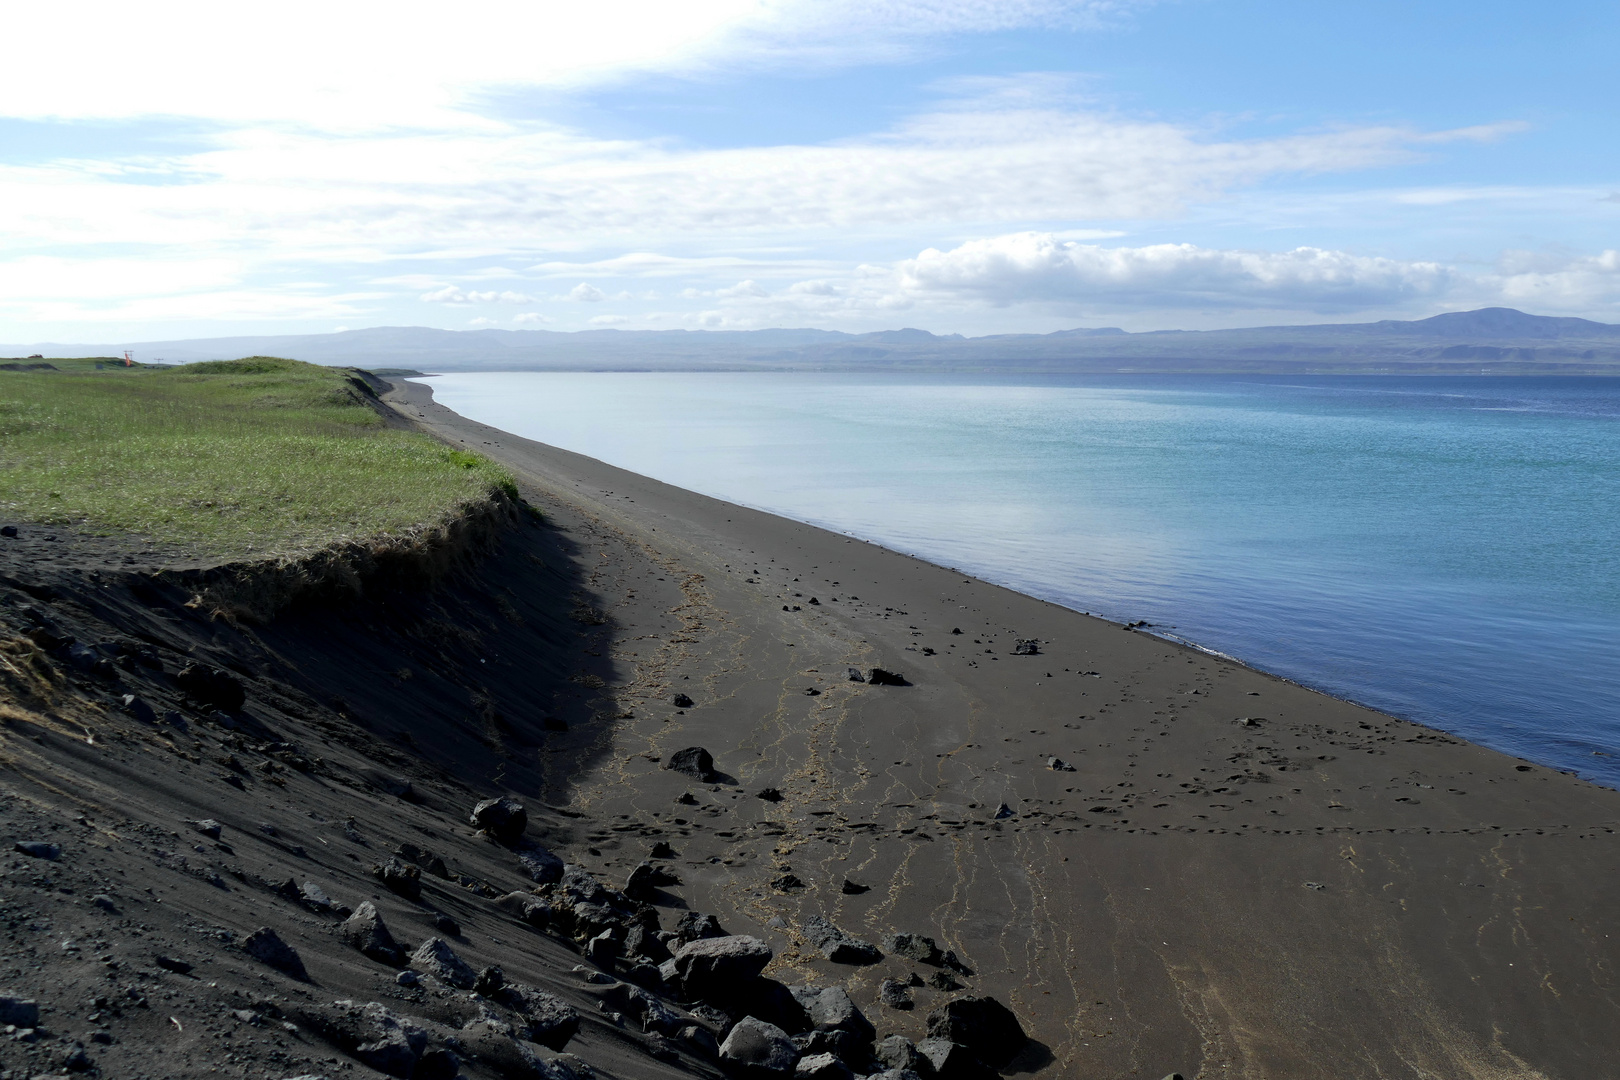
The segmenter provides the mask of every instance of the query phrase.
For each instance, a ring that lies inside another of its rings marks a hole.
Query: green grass
[[[485,457],[450,448],[419,433],[389,429],[368,402],[369,390],[349,371],[276,358],[254,357],[169,368],[96,368],[90,359],[62,372],[0,372],[0,519],[69,525],[95,532],[124,532],[218,556],[300,555],[340,541],[402,535],[442,520],[500,490],[515,494],[511,476]]]

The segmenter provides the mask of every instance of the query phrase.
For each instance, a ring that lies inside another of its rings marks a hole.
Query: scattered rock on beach
[[[56,859],[62,854],[62,848],[58,844],[42,841],[19,841],[14,844],[14,850],[19,853],[31,857],[51,861]]]
[[[527,825],[527,814],[523,804],[507,795],[481,801],[475,805],[470,817],[471,822],[482,831],[503,843],[514,844],[521,839]]]
[[[756,797],[762,800],[774,803],[782,801],[783,797],[782,793],[776,787],[766,787],[756,793]]]
[[[870,886],[858,884],[846,878],[842,881],[841,890],[842,894],[847,895],[860,895],[870,891]]]
[[[342,939],[349,945],[375,961],[397,967],[403,964],[404,956],[373,903],[368,900],[362,902],[340,928]]]
[[[713,758],[709,751],[701,747],[690,747],[674,752],[663,767],[706,783],[713,782],[716,778]]]
[[[886,979],[880,984],[879,993],[879,1000],[882,1005],[902,1011],[911,1011],[914,1007],[914,1003],[910,995],[910,990],[907,984],[894,979]]]
[[[943,962],[943,954],[934,940],[923,935],[907,933],[894,933],[884,938],[884,948],[892,954],[933,966],[940,966]]]
[[[38,1028],[39,1023],[39,1010],[37,1002],[32,999],[26,999],[11,995],[0,995],[0,1025],[9,1025],[24,1029]]]
[[[979,1060],[968,1047],[943,1037],[930,1037],[917,1044],[917,1053],[929,1067],[926,1072],[939,1080],[996,1080],[998,1074]]]
[[[1075,767],[1067,763],[1060,758],[1054,756],[1047,758],[1046,765],[1051,771],[1072,772],[1076,771]]]
[[[478,977],[471,967],[463,961],[443,939],[435,937],[427,940],[410,956],[412,967],[436,977],[442,982],[459,989],[472,989]]]
[[[1013,655],[1031,656],[1040,654],[1040,644],[1039,639],[1016,639],[1013,651]]]
[[[723,1063],[746,1076],[790,1076],[798,1061],[799,1052],[787,1034],[780,1028],[753,1017],[745,1017],[734,1026],[720,1047],[719,1054]]]
[[[848,681],[860,683],[866,682],[866,677],[858,668],[852,667],[847,667],[847,674]]]
[[[308,976],[299,954],[289,946],[270,927],[260,927],[243,940],[241,947],[247,955],[300,981],[308,981]]]
[[[686,994],[695,999],[704,1000],[733,996],[760,973],[773,957],[775,952],[764,942],[747,934],[700,939],[681,946],[675,953],[672,962],[676,973]]]
[[[245,691],[239,679],[222,669],[210,668],[190,663],[176,674],[175,681],[186,696],[199,703],[213,706],[227,713],[239,712],[245,702]]]
[[[157,716],[155,711],[149,703],[139,696],[132,694],[125,694],[120,699],[124,711],[141,723],[152,725],[157,724]]]
[[[806,935],[815,947],[829,960],[839,963],[862,965],[877,963],[882,957],[882,953],[876,946],[849,935],[820,916],[813,916],[805,922]]]
[[[671,699],[671,703],[674,707],[684,709],[691,708],[695,705],[693,699],[688,695],[684,693],[675,693]]]
[[[530,842],[524,844],[517,853],[519,863],[525,873],[537,884],[553,883],[561,880],[565,864],[562,859],[547,849]]]
[[[927,1027],[931,1037],[943,1038],[967,1047],[980,1061],[993,1068],[1003,1066],[1021,1051],[1029,1039],[1014,1014],[997,1000],[987,996],[969,996],[951,1000],[927,1016]]]
[[[381,865],[372,867],[372,873],[391,891],[409,900],[418,901],[421,895],[421,874],[419,869],[396,858],[391,858]]]

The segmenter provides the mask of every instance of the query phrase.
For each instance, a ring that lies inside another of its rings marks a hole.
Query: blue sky
[[[388,8],[292,0],[273,21],[196,2],[145,7],[71,2],[21,16],[15,39],[31,44],[0,72],[0,340],[101,342],[386,325],[529,329],[811,326],[858,331],[907,325],[974,334],[1110,325],[1147,329],[1410,317],[1492,304],[1620,322],[1620,144],[1611,60],[1620,42],[1620,4],[1304,4],[1259,0],[881,0],[710,0],[681,4],[610,0],[589,6],[509,2]]]

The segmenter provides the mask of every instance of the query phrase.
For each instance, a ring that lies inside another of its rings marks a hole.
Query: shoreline
[[[1012,1005],[1054,1056],[1041,1073],[1339,1077],[1347,1075],[1564,1076],[1594,1067],[1612,1041],[1608,981],[1589,965],[1594,947],[1607,962],[1620,926],[1609,911],[1620,797],[1610,790],[1318,692],[1208,652],[1143,634],[845,535],[709,498],[473,422],[431,402],[431,387],[403,383],[389,398],[429,430],[497,458],[542,507],[566,508],[695,586],[648,602],[649,570],[622,569],[595,579],[615,628],[613,700],[621,717],[602,737],[603,765],[570,778],[567,804],[599,817],[662,815],[674,788],[652,760],[690,743],[707,746],[740,789],[725,812],[746,824],[710,835],[685,880],[703,908],[793,924],[819,910],[855,933],[908,912],[929,913],[941,938],[983,972],[983,989]],[[913,686],[881,689],[844,681],[845,666],[898,668]],[[664,698],[676,681],[703,687],[694,709],[671,710]],[[683,642],[658,623],[675,611],[697,621]],[[748,794],[764,785],[781,790],[784,802],[759,804]],[[1011,655],[1018,638],[1041,640],[1037,656]],[[788,872],[805,884],[784,892],[769,883]],[[817,837],[816,814],[843,827]],[[845,878],[871,891],[842,893]]]
[[[1558,675],[1607,671],[1602,648],[1579,649],[1564,641],[1512,638],[1495,624],[1514,617],[1547,625],[1546,611],[1496,606],[1495,582],[1485,582],[1472,610],[1415,585],[1416,600],[1399,591],[1361,593],[1345,584],[1359,564],[1329,561],[1318,568],[1346,576],[1336,587],[1313,578],[1281,577],[1244,591],[1228,581],[1192,598],[1168,588],[1175,575],[1200,572],[1198,559],[1137,582],[1127,573],[1051,572],[1056,566],[1087,566],[1087,549],[1058,546],[1045,563],[997,540],[996,522],[972,521],[966,541],[943,527],[941,514],[838,512],[838,485],[817,486],[784,462],[782,489],[768,491],[753,482],[758,470],[733,472],[708,456],[717,478],[690,467],[692,425],[672,429],[676,463],[663,467],[636,444],[616,452],[598,429],[576,422],[535,428],[492,396],[456,383],[450,400],[463,402],[507,439],[527,430],[560,436],[578,453],[638,476],[654,478],[732,505],[849,537],[1084,614],[1125,625],[1367,709],[1498,750],[1512,757],[1620,791],[1604,724],[1583,727],[1578,717],[1604,714],[1615,689],[1612,679],[1569,683]],[[1530,680],[1496,677],[1511,660],[1526,664]],[[1048,527],[1033,534],[1043,553],[1064,535]],[[1278,644],[1290,635],[1273,627],[1304,627],[1305,643]],[[1590,643],[1607,640],[1599,623],[1580,628]],[[891,493],[903,491],[879,471],[874,490]],[[1329,594],[1325,608],[1291,599],[1296,595],[1320,598],[1318,588]],[[1473,639],[1471,655],[1443,643]],[[411,378],[432,393],[437,377]],[[633,407],[607,415],[642,415]],[[971,568],[950,565],[965,558]]]

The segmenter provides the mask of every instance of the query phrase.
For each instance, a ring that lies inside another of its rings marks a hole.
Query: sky
[[[7,13],[9,50],[0,71],[0,341],[117,343],[249,333],[316,333],[383,325],[536,330],[811,327],[859,332],[905,326],[973,335],[1112,326],[1141,330],[1413,318],[1494,304],[1620,323],[1620,99],[1612,74],[1620,46],[1620,5],[1604,2],[1196,0],[610,0],[436,4],[287,0],[274,6],[60,0]]]

